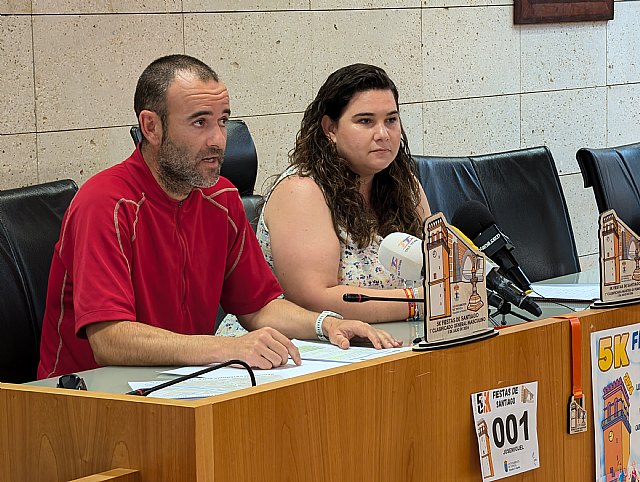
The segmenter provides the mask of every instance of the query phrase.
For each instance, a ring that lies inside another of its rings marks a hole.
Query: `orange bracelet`
[[[415,317],[416,311],[416,303],[412,301],[408,302],[409,312],[408,319],[411,319]],[[405,296],[406,296],[408,300],[413,300],[414,298],[414,294],[412,289],[410,288],[404,288]]]

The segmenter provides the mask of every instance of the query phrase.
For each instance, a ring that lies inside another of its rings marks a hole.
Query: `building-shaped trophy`
[[[600,293],[601,297],[599,301],[594,302],[593,307],[610,307],[636,303],[640,301],[640,237],[623,222],[616,214],[613,209],[600,214],[599,223]]]
[[[498,333],[489,324],[485,271],[486,258],[484,254],[476,249],[464,236],[448,224],[443,214],[439,213],[427,218],[423,228],[423,239],[425,310],[425,335],[422,341],[414,345],[414,350],[429,350],[487,338]]]

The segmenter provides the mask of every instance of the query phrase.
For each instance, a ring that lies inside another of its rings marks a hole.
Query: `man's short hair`
[[[179,54],[175,54],[159,58],[152,62],[143,72],[138,80],[134,97],[134,110],[138,119],[140,114],[144,110],[152,111],[158,114],[162,122],[163,130],[163,137],[166,138],[167,102],[167,89],[179,72],[188,72],[193,74],[201,80],[206,81],[219,81],[218,75],[205,63],[191,56]]]

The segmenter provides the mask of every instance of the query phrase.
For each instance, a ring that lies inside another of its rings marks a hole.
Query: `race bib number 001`
[[[478,441],[481,468],[484,481],[492,481],[527,471],[539,467],[537,431],[537,382],[529,383],[475,393],[471,397],[475,428]]]

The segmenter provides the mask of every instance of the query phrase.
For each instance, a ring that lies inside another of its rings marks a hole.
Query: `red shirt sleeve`
[[[76,334],[84,337],[84,328],[89,324],[102,321],[136,320],[135,300],[130,271],[132,228],[138,208],[137,200],[114,199],[110,193],[93,185],[91,189],[80,189],[69,210],[67,227],[60,251],[68,273],[67,282],[72,284]]]

